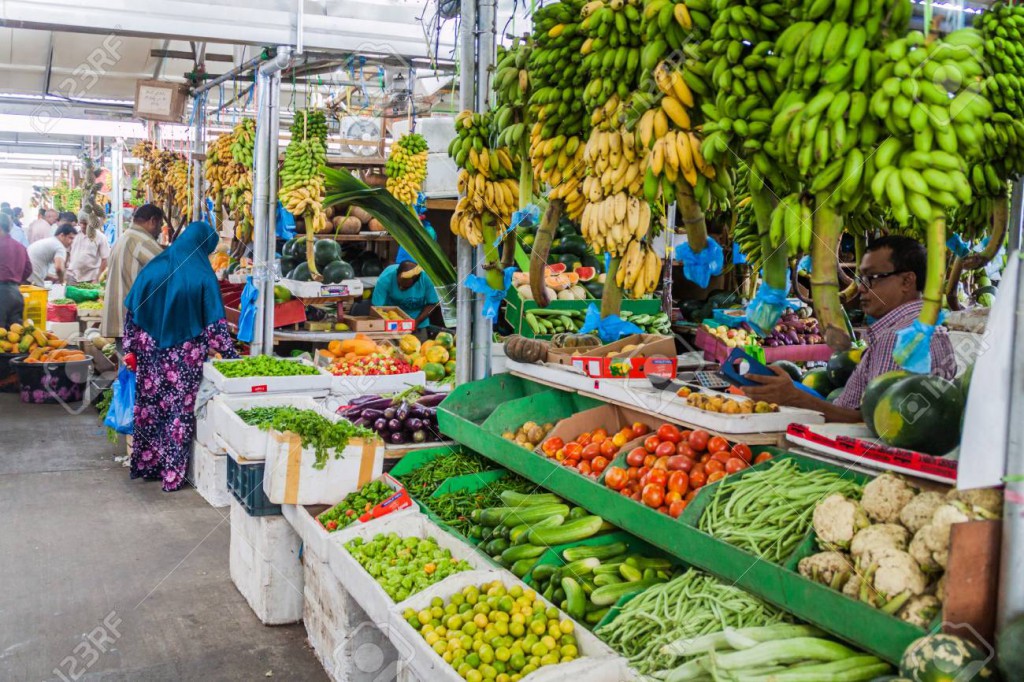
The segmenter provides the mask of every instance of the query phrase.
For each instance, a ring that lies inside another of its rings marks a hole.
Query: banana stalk
[[[758,230],[761,235],[763,260],[762,266],[765,282],[770,286],[777,289],[785,289],[787,284],[786,272],[788,264],[785,250],[772,246],[768,235],[772,212],[777,202],[772,193],[763,186],[758,190],[751,189],[751,203],[754,209]]]
[[[535,301],[541,307],[545,307],[550,303],[545,282],[546,266],[551,246],[560,216],[563,209],[563,200],[555,199],[550,201],[542,217],[531,252],[529,273],[531,290]],[[607,283],[604,290],[607,291]]]
[[[687,233],[688,243],[695,254],[700,252],[707,246],[707,230],[705,216],[694,196],[692,188],[687,182],[677,183],[676,200],[682,217],[682,221]]]
[[[504,290],[504,274],[499,257],[498,248],[494,245],[497,238],[497,231],[495,225],[495,217],[489,212],[484,212],[481,217],[482,232],[484,241],[481,247],[484,254],[484,262],[483,267],[486,281],[491,288],[498,290]]]
[[[602,319],[611,315],[617,315],[621,312],[622,290],[616,283],[616,274],[621,262],[621,257],[615,257],[610,260],[609,268],[606,275],[601,304],[601,313]]]
[[[839,296],[837,248],[842,232],[842,218],[828,203],[828,195],[822,194],[817,197],[817,205],[813,220],[814,238],[812,246],[812,263],[811,286],[815,312],[821,327],[824,331],[825,342],[834,350],[839,351],[849,349],[852,340],[847,328]],[[939,251],[941,257],[943,250],[940,246]]]
[[[946,270],[946,217],[944,213],[938,213],[929,224],[926,231],[927,271],[923,292],[924,304],[918,320],[925,324],[934,326],[937,322],[941,309]]]
[[[993,207],[991,217],[991,232],[988,243],[983,251],[978,254],[969,256],[964,260],[963,269],[974,270],[981,268],[994,258],[1002,246],[1007,229],[1009,208],[1008,199],[1005,195],[993,200]]]
[[[306,233],[306,252],[307,264],[310,274],[311,281],[321,281],[322,277],[317,268],[315,262],[314,247],[316,238],[312,226],[312,222],[309,218],[306,222],[307,235]]]
[[[851,279],[846,288],[841,292],[840,296],[843,303],[848,303],[853,301],[858,295],[858,286],[855,279]],[[863,256],[866,246],[866,238],[863,234],[854,236],[855,246],[855,267],[859,267],[859,264]]]
[[[964,270],[964,260],[955,256],[946,282],[945,295],[947,304],[950,310],[956,311],[962,309],[958,295],[958,286]]]
[[[530,204],[533,198],[534,182],[534,174],[533,167],[529,160],[529,137],[524,135],[521,141],[519,157],[520,161],[519,196],[519,209],[523,210]],[[529,271],[530,260],[512,232],[511,247],[514,253],[514,259],[521,271]],[[505,248],[509,248],[506,244]]]

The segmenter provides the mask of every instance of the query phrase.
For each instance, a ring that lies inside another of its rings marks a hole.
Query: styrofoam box
[[[466,560],[472,567],[482,569],[488,566],[486,559],[472,548],[441,529],[422,514],[416,513],[393,518],[389,515],[371,524],[358,524],[332,534],[329,539],[328,554],[331,567],[336,576],[344,583],[374,623],[381,625],[388,623],[388,610],[394,605],[393,601],[376,581],[344,547],[345,543],[359,536],[366,542],[379,534],[396,533],[402,537],[435,537],[439,546],[450,550],[453,558]]]
[[[299,466],[294,470],[290,467],[287,449],[270,448],[267,453],[263,486],[268,499],[275,504],[315,505],[320,504],[334,505],[362,485],[379,476],[383,473],[384,445],[382,440],[365,441],[361,439],[353,439],[337,458],[330,453],[323,469],[315,469],[316,459],[314,450],[303,449]],[[369,458],[368,467],[364,467],[364,454],[369,448]],[[297,485],[289,486],[291,476],[298,476]],[[332,415],[334,421],[339,418]]]
[[[226,450],[224,448],[216,438],[216,427],[210,407],[211,399],[200,410],[196,415],[196,425],[195,440],[204,447],[215,454],[219,455],[226,454]]]
[[[233,582],[260,620],[267,625],[294,623],[302,619],[303,599],[303,571],[300,559],[300,539],[282,515],[250,517],[238,502],[232,498],[230,515],[231,531],[229,555],[229,571]]]
[[[365,395],[373,394],[377,395],[402,391],[412,386],[423,386],[426,380],[424,371],[416,371],[409,373],[390,375],[356,376],[333,376],[331,384],[331,395],[344,400],[341,404],[345,404],[352,399]]]
[[[231,394],[292,393],[314,394],[320,398],[329,392],[331,383],[331,375],[320,369],[313,375],[227,378],[214,366],[213,362],[205,362],[203,368],[203,376],[211,381],[220,392]],[[313,367],[311,361],[300,359],[278,358],[289,361],[300,362]],[[219,360],[216,362],[234,362],[237,360]]]
[[[282,513],[289,521],[304,543],[304,552],[325,563],[329,562],[329,553],[332,537],[353,527],[353,525],[339,531],[328,532],[310,512],[306,506],[298,505],[282,505]],[[362,523],[357,521],[354,525],[367,527],[376,526],[383,520],[418,514],[418,508],[414,503],[412,506],[394,511],[384,516]]]
[[[433,598],[439,597],[447,601],[454,594],[471,585],[479,586],[499,579],[507,588],[517,584],[526,590],[530,588],[506,571],[489,570],[465,572],[453,575],[406,600],[390,610],[392,640],[411,645],[415,652],[410,661],[411,668],[422,680],[456,682],[462,680],[455,670],[428,646],[420,633],[416,632],[405,620],[402,614],[407,609],[418,611],[428,607]],[[581,657],[569,663],[543,667],[522,678],[522,682],[560,682],[585,679],[589,682],[621,682],[635,678],[626,661],[590,632],[578,624],[574,631]],[[554,606],[538,594],[537,598],[549,606]],[[560,611],[559,619],[568,619],[567,615]]]
[[[436,117],[432,116],[428,118],[416,118],[416,132],[424,137],[428,145],[428,153],[443,153],[447,156],[447,148],[456,135],[454,117]],[[396,140],[403,135],[409,133],[411,123],[407,120],[399,120],[392,123],[392,134]]]
[[[359,279],[347,279],[334,284],[326,284],[314,281],[302,281],[283,278],[277,282],[287,289],[294,296],[301,298],[353,297],[362,296],[364,289],[364,283]]]
[[[428,154],[427,171],[423,186],[423,192],[428,197],[455,197],[458,193],[458,168],[454,160],[445,152]]]
[[[233,498],[227,487],[227,460],[226,453],[216,454],[194,440],[192,456],[190,462],[191,470],[189,479],[199,494],[213,507],[227,507]]]
[[[338,417],[328,411],[319,403],[308,396],[292,394],[244,396],[225,395],[217,396],[207,403],[208,416],[213,424],[214,431],[229,448],[246,459],[259,461],[265,460],[271,451],[286,457],[288,453],[288,445],[270,436],[271,432],[262,430],[256,426],[247,424],[238,416],[237,411],[259,407],[292,407],[316,411],[332,421],[337,421]],[[303,458],[307,455],[316,457],[312,449],[303,448]]]

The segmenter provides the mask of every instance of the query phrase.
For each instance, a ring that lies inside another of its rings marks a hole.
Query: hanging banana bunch
[[[249,169],[235,161],[231,152],[231,148],[234,142],[234,132],[228,132],[217,137],[207,145],[206,158],[204,162],[204,175],[207,182],[207,195],[215,202],[214,209],[214,214],[219,221],[224,208],[225,194],[228,189],[239,184],[244,176],[249,173]]]
[[[254,219],[252,210],[253,198],[253,153],[255,138],[255,121],[251,119],[243,119],[234,127],[230,136],[227,155],[224,160],[230,159],[233,163],[230,172],[225,175],[223,186],[224,205],[227,209],[229,218],[235,223],[235,236],[238,241],[245,243],[251,242]]]
[[[385,173],[387,177],[386,189],[401,202],[410,206],[415,204],[422,189],[427,171],[428,147],[426,139],[417,133],[410,133],[399,138],[392,146],[385,167]]]
[[[179,215],[191,219],[193,198],[192,193],[191,164],[183,157],[172,160],[167,170],[167,178],[171,194],[172,204]]]
[[[98,230],[102,228],[105,217],[105,211],[103,207],[100,192],[103,184],[98,180],[102,170],[97,168],[93,159],[87,152],[81,155],[83,165],[82,210],[89,215],[87,227],[87,236],[90,240],[94,238]]]
[[[281,186],[278,195],[286,210],[296,216],[302,216],[306,229],[306,256],[311,278],[318,282],[321,278],[314,257],[315,235],[325,232],[330,228],[323,206],[325,187],[323,168],[326,163],[326,124],[323,112],[299,112],[292,126],[292,138],[285,152],[285,160],[280,173]]]
[[[526,67],[532,51],[532,39],[515,39],[511,48],[498,47],[498,57],[492,82],[494,113],[494,126],[497,131],[497,147],[507,149],[514,166],[519,168],[517,208],[523,210],[532,202],[534,191],[534,175],[532,166],[529,161],[529,113],[527,107],[531,90],[530,76]],[[501,269],[512,266],[515,262],[517,243],[517,233],[509,229],[502,244]]]

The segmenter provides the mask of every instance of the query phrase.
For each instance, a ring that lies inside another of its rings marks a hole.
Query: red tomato
[[[638,469],[639,473],[638,478],[641,482],[641,486],[646,482],[646,478],[651,470],[649,467],[645,466]]]
[[[744,443],[738,443],[732,446],[731,451],[732,455],[748,463],[752,460],[752,453],[750,447]]]
[[[643,465],[644,460],[647,456],[647,451],[643,448],[638,447],[629,452],[626,459],[627,464],[632,467],[638,467]]]
[[[734,473],[748,467],[748,464],[742,459],[738,457],[732,457],[725,464],[725,469],[727,473]]]
[[[674,442],[666,441],[663,440],[657,447],[653,453],[658,457],[668,457],[676,454],[676,446]]]
[[[771,460],[773,457],[771,453],[766,451],[763,451],[757,455],[754,461],[755,464],[759,464],[766,461]]]
[[[670,490],[665,494],[664,501],[666,505],[670,505],[676,501],[682,500],[682,494],[676,491]]]
[[[725,472],[725,464],[717,459],[710,459],[707,463],[706,461],[704,468],[708,475],[710,480],[710,474],[716,472]]]
[[[669,507],[667,505],[663,505],[659,507],[658,507],[657,511],[660,513],[664,514],[668,514]]]
[[[644,461],[644,466],[648,468],[652,468],[657,461],[657,457],[654,455],[648,454]]]
[[[697,496],[698,490],[693,488],[684,496],[684,500],[688,503],[693,500],[693,498]]]
[[[685,494],[689,488],[689,477],[687,473],[683,471],[673,471],[668,478],[667,486],[669,490],[681,494]]]
[[[668,457],[661,456],[663,457],[657,457],[656,460],[652,466],[652,468],[657,469],[667,470]]]
[[[614,456],[618,452],[619,446],[615,443],[613,439],[606,439],[600,443],[599,447],[601,455],[610,458]]]
[[[582,451],[583,446],[577,441],[571,441],[565,445],[564,450],[566,457],[575,457],[579,456]]]
[[[633,438],[638,438],[643,436],[649,433],[649,427],[647,425],[640,422],[633,422],[630,429],[632,433]]]
[[[599,474],[604,471],[607,467],[609,463],[609,459],[603,456],[599,456],[594,458],[591,462],[591,468],[594,474]]]
[[[588,432],[584,432],[586,433],[580,434],[575,440],[581,447],[585,446],[591,442],[592,440],[591,434]]]
[[[557,437],[553,437],[544,441],[542,447],[542,451],[550,456],[564,446],[564,442],[562,438]]]
[[[628,477],[631,482],[639,480],[640,474],[640,467],[630,467],[627,471]]]
[[[702,470],[699,471],[695,469],[696,470],[690,472],[689,479],[690,486],[694,489],[702,488],[707,482],[707,474]]]
[[[720,480],[726,476],[726,471],[716,471],[708,475],[707,483],[709,484],[714,482]]]
[[[732,453],[728,450],[720,450],[712,454],[711,458],[720,462],[725,463],[732,458]]]
[[[699,430],[695,430],[688,436],[688,444],[693,450],[699,453],[704,452],[708,444],[710,436],[707,431]]]
[[[714,436],[707,441],[707,451],[713,454],[724,451],[728,451],[730,446],[727,440],[719,436]]]
[[[680,455],[677,455],[669,458],[667,463],[669,471],[680,471],[687,472],[691,470],[695,464],[694,460],[688,457]]]
[[[638,502],[642,502],[642,495],[640,491],[634,491],[632,495],[631,494],[631,499],[632,499]]]
[[[705,453],[700,456],[699,461],[701,464],[708,462],[712,457],[709,453]]]
[[[589,475],[592,471],[590,461],[582,461],[576,468],[580,473],[585,475]]]
[[[643,446],[649,453],[654,453],[661,442],[657,435],[652,435],[644,439]]]
[[[601,454],[600,445],[592,442],[584,447],[581,453],[581,457],[584,461],[588,461]]]
[[[684,440],[677,444],[676,452],[679,455],[688,457],[692,459],[697,459],[697,453],[690,447],[688,443]]]
[[[681,441],[682,443],[686,443],[693,431],[689,429],[684,429],[680,431]]]
[[[674,444],[680,442],[681,436],[679,428],[671,424],[663,424],[658,428],[657,433],[658,437],[663,441],[668,441]]]
[[[645,505],[652,508],[658,508],[663,504],[664,498],[664,489],[660,486],[653,484],[647,484],[642,491],[642,500]]]
[[[595,442],[598,443],[602,442],[608,438],[607,430],[603,428],[598,428],[593,431],[591,435],[591,442]]]
[[[633,489],[624,487],[618,491],[622,496],[627,497],[631,497],[633,494]]]
[[[682,513],[687,505],[687,500],[680,500],[670,504],[668,513],[670,517],[674,518],[678,518]]]
[[[653,469],[648,473],[647,482],[649,484],[655,484],[665,488],[668,480],[668,472],[663,469]]]

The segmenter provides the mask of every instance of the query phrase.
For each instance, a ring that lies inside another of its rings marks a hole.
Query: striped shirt
[[[124,301],[142,267],[160,253],[162,249],[155,239],[141,228],[133,224],[115,243],[110,254],[104,304],[100,330],[102,335],[107,338],[120,338],[124,335],[125,309]]]
[[[843,391],[833,404],[845,408],[857,410],[860,406],[865,388],[872,379],[886,372],[900,369],[893,356],[897,332],[908,327],[919,317],[923,304],[922,299],[903,304],[888,313],[871,325],[866,332],[867,347],[859,364],[852,374]],[[937,327],[931,341],[931,374],[950,380],[955,377],[957,369],[954,350],[944,327]]]

